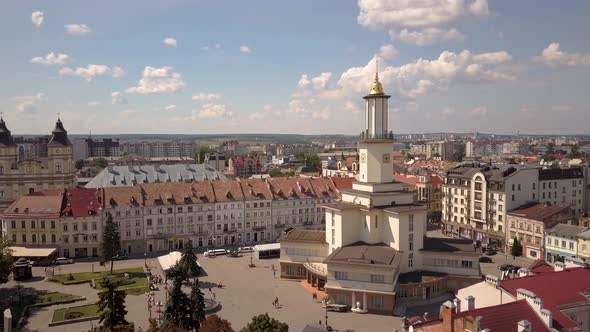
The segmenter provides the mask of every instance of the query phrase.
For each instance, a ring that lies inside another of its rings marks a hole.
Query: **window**
[[[573,242],[569,242],[569,248],[570,250],[574,250],[574,243]]]
[[[511,197],[512,201],[515,201],[515,196],[514,193]]]
[[[338,280],[348,280],[348,276],[347,272],[341,271],[335,271],[335,279]]]
[[[375,219],[375,228],[378,228],[378,217],[376,214]]]
[[[26,223],[23,219],[23,221],[21,221],[21,228],[24,229],[26,228]]]
[[[468,261],[462,260],[461,263],[461,267],[464,268],[472,268],[473,261],[472,263],[472,261]]]
[[[566,248],[566,241],[564,240],[561,241],[561,246],[562,248]]]
[[[32,243],[36,243],[36,234],[32,234]]]
[[[55,221],[51,221],[51,229],[55,229]]]
[[[63,231],[68,231],[68,227],[67,224],[64,224],[63,227]]]
[[[409,268],[413,267],[413,253],[409,253],[408,256],[408,266]]]
[[[381,295],[375,295],[371,298],[373,298],[373,307],[376,308],[383,308],[384,304],[383,303],[383,296]]]
[[[409,250],[412,251],[413,249],[413,233],[410,233],[409,236]]]
[[[56,243],[56,236],[57,235],[53,234],[51,236],[51,241],[52,243]]]
[[[370,276],[372,284],[373,283],[384,283],[384,275],[378,275],[372,274]]]
[[[40,223],[40,227],[43,229],[45,229],[45,222],[43,219]]]
[[[26,240],[26,234],[22,234],[22,237],[21,238],[23,243],[24,243],[28,242]]]
[[[42,243],[46,243],[46,236],[47,235],[43,234],[41,236],[41,241]]]
[[[11,224],[12,229],[15,229],[16,227],[16,222],[17,221],[13,220],[12,219]]]
[[[15,243],[17,242],[17,235],[16,234],[12,234],[12,242]]]
[[[581,251],[585,253],[587,252],[587,245],[582,245],[582,247]]]
[[[336,229],[332,228],[331,233],[331,241],[332,245],[335,245],[335,230]]]
[[[409,232],[413,232],[414,230],[414,215],[409,215]]]

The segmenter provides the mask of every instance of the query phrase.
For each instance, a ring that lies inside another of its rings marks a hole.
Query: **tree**
[[[517,257],[521,256],[522,252],[522,246],[516,236],[513,240],[513,243],[511,249],[511,254],[513,257]]]
[[[188,278],[195,277],[199,275],[201,271],[201,269],[197,262],[197,257],[193,251],[192,244],[190,243],[186,245],[185,244],[182,254],[181,258],[179,262],[182,267]]]
[[[198,279],[197,282],[193,283],[191,290],[190,296],[191,308],[196,325],[198,326],[200,322],[204,321],[206,318],[204,295],[200,289]]]
[[[0,284],[8,282],[12,271],[14,260],[12,254],[12,250],[9,249],[9,242],[2,238],[0,238]]]
[[[240,332],[288,332],[288,325],[270,317],[267,313],[256,316],[253,317],[251,322],[246,325]]]
[[[82,169],[84,165],[84,160],[82,159],[80,159],[75,161],[75,168],[79,170],[81,170]]]
[[[104,158],[96,158],[98,159],[94,159],[93,164],[94,166],[102,168],[106,168],[108,165],[108,161]]]
[[[209,315],[202,323],[199,332],[235,332],[228,321],[223,319],[216,315]]]
[[[104,262],[110,261],[111,265],[110,270],[110,274],[114,273],[113,272],[113,257],[120,253],[121,248],[120,239],[119,228],[118,224],[113,221],[112,214],[107,213],[107,219],[103,231],[102,241],[100,247],[101,260]]]
[[[129,324],[125,318],[127,312],[125,306],[125,300],[126,294],[124,290],[117,290],[118,283],[114,283],[107,278],[104,278],[101,285],[103,289],[99,294],[98,309],[100,313],[100,320],[101,326],[107,330],[116,330],[116,327],[125,326]]]
[[[181,289],[183,278],[180,277],[173,280],[173,284],[169,291],[168,301],[165,312],[164,317],[166,321],[175,325],[181,327],[185,330],[189,331],[194,328],[192,318],[190,300],[186,294]]]

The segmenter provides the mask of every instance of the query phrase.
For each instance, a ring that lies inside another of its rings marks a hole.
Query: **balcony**
[[[287,226],[284,224],[277,224],[273,227],[276,229],[277,228],[284,228]]]
[[[360,136],[359,134],[359,138],[362,142],[362,140],[371,140],[375,139],[386,140],[392,140],[394,137],[392,130],[388,133],[383,133],[369,134],[367,129],[367,131],[361,132]]]

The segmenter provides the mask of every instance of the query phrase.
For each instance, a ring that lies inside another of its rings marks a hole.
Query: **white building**
[[[323,239],[315,235],[316,231],[302,231],[287,233],[281,241],[281,250],[288,255],[280,260],[282,277],[305,278],[313,286],[326,291],[331,302],[350,305],[356,311],[392,314],[395,303],[435,297],[448,291],[476,281],[480,274],[478,259],[479,253],[471,241],[426,237],[426,207],[414,203],[413,193],[403,190],[403,184],[392,180],[393,168],[391,158],[393,135],[388,130],[388,100],[376,75],[371,91],[366,97],[365,129],[361,134],[358,146],[360,159],[359,173],[350,190],[342,190],[342,201],[324,205],[326,212],[326,231]],[[305,256],[312,256],[313,260],[306,261]],[[319,258],[325,253],[328,257]]]

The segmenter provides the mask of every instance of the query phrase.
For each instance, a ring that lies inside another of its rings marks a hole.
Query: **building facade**
[[[72,147],[60,118],[56,123],[51,138],[47,144],[47,157],[38,159],[27,159],[19,160],[18,146],[14,142],[14,140],[3,119],[0,117],[0,207],[6,207],[23,195],[45,190],[59,190],[73,187],[77,184],[73,162]]]
[[[197,150],[197,143],[193,141],[131,141],[129,142],[121,142],[119,149],[121,154],[136,155],[146,157],[187,157],[194,158]]]
[[[577,235],[587,230],[587,227],[563,224],[558,224],[545,232],[545,260],[552,263],[558,261],[562,262],[566,258],[573,258],[577,257],[578,251],[578,246]]]
[[[262,165],[259,157],[252,157],[242,156],[240,157],[234,157],[229,159],[228,168],[228,173],[236,177],[247,178],[255,174],[260,174],[262,170]]]

